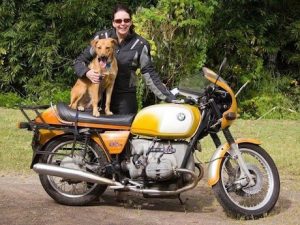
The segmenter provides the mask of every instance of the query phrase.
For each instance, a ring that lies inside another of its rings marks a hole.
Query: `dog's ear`
[[[95,39],[91,41],[90,45],[95,48],[97,43],[99,40],[100,39]]]
[[[117,40],[112,38],[111,37],[111,41],[114,46],[118,44]]]

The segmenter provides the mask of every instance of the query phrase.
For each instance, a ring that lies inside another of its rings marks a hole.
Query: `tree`
[[[206,59],[207,41],[207,25],[213,12],[213,7],[216,2],[212,0],[208,1],[178,0],[159,0],[156,7],[146,8],[139,8],[134,17],[134,22],[136,31],[149,40],[152,50],[153,60],[158,71],[167,86],[171,87],[177,84],[179,80],[196,71],[202,66]]]
[[[229,61],[227,69],[223,74],[230,83],[233,84],[233,88],[237,89],[243,85],[246,81],[251,81],[240,97],[241,105],[243,108],[242,112],[251,116],[257,117],[273,107],[279,106],[296,111],[300,110],[298,93],[300,88],[295,86],[291,87],[290,83],[296,79],[300,71],[299,62],[299,43],[300,38],[299,31],[299,15],[300,5],[299,1],[292,0],[286,1],[253,1],[249,0],[237,1],[226,0],[228,1],[221,1],[216,8],[211,25],[211,36],[215,38],[210,39],[208,50],[208,64],[212,65],[216,68],[224,56],[228,57]]]

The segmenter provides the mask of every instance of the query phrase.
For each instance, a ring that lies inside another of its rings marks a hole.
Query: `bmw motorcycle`
[[[56,202],[66,205],[86,205],[104,193],[107,188],[117,191],[131,191],[139,193],[148,198],[180,198],[181,193],[196,188],[203,175],[203,166],[194,158],[200,140],[209,134],[217,148],[211,157],[208,167],[208,185],[212,187],[216,197],[225,210],[232,215],[248,217],[259,217],[271,211],[278,199],[280,188],[280,183],[278,171],[274,162],[270,156],[260,145],[260,141],[247,138],[235,139],[228,128],[237,118],[237,103],[235,94],[223,78],[208,68],[203,68],[203,77],[210,83],[201,91],[193,91],[180,88],[175,89],[178,97],[174,102],[152,105],[144,108],[135,115],[117,115],[93,117],[90,112],[84,112],[73,110],[63,103],[49,106],[25,106],[19,107],[28,121],[19,123],[19,128],[27,129],[33,132],[32,146],[33,156],[31,167],[39,176],[40,181],[44,189]],[[222,144],[218,132],[223,132],[226,142]],[[30,110],[35,112],[34,118],[30,117]]]

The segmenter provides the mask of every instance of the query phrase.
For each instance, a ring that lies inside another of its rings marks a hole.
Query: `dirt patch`
[[[268,224],[273,225],[280,224],[300,224],[299,220],[300,216],[300,188],[290,188],[291,180],[282,180],[280,198],[271,214],[264,218],[252,221],[235,220],[226,216],[221,207],[216,200],[211,190],[208,186],[205,181],[201,181],[195,189],[182,194],[183,205],[176,199],[145,199],[141,195],[132,193],[128,194],[128,200],[126,204],[117,202],[115,196],[114,192],[108,189],[98,201],[89,206],[81,207],[72,207],[60,205],[53,201],[42,188],[37,175],[24,176],[8,175],[2,175],[0,178],[0,224],[3,225],[51,225],[80,225],[84,224],[93,225],[119,225],[123,224],[156,225],[170,224],[174,225],[197,224],[215,225],[222,224]]]

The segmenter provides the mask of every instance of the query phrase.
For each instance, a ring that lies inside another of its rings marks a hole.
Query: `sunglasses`
[[[121,24],[123,20],[124,23],[128,23],[132,21],[131,20],[130,18],[125,18],[127,19],[115,19],[114,22],[118,24]]]

